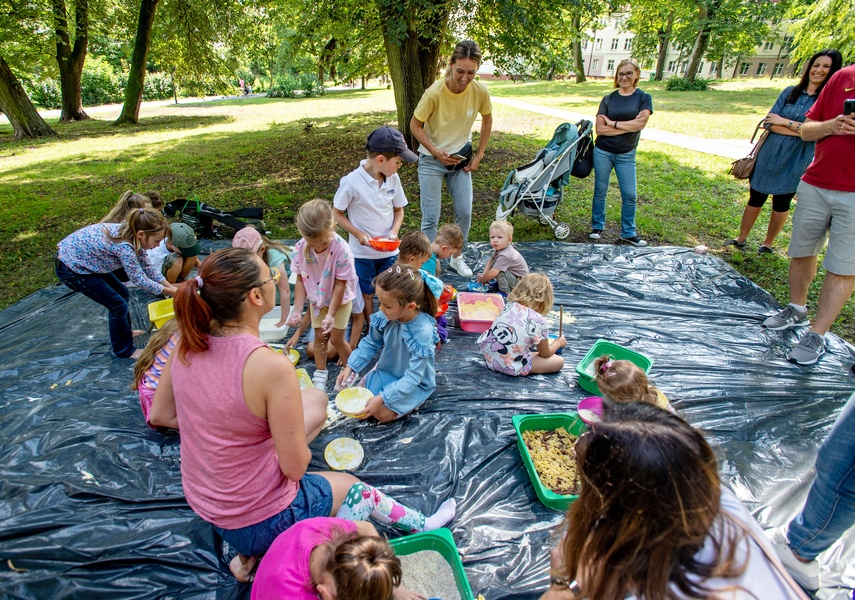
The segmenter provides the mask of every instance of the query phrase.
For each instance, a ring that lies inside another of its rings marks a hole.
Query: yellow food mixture
[[[556,494],[565,495],[578,494],[580,485],[577,470],[576,458],[572,450],[578,437],[570,435],[563,427],[553,430],[532,430],[523,432],[522,437],[542,484]]]

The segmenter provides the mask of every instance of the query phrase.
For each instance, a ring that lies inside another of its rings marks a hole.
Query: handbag
[[[593,154],[594,144],[591,135],[587,135],[580,140],[578,145],[576,157],[571,169],[570,174],[575,177],[581,179],[589,176],[593,168]]]
[[[751,176],[755,166],[756,158],[770,132],[764,129],[757,142],[746,157],[734,161],[728,171],[729,174],[740,180],[747,179]],[[751,143],[753,143],[758,131],[762,128],[765,119],[759,122],[751,139]]]

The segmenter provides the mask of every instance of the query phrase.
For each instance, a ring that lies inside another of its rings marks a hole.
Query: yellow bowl
[[[311,378],[305,368],[299,368],[295,370],[301,390],[305,389],[314,388]]]
[[[298,363],[300,359],[300,355],[299,351],[293,348],[291,348],[288,353],[288,355],[293,364],[297,364]]]
[[[354,470],[361,464],[364,458],[364,451],[360,443],[355,439],[346,437],[342,437],[331,441],[326,447],[324,453],[324,457],[329,466],[335,470]]]
[[[343,414],[349,417],[355,417],[363,413],[368,402],[374,395],[369,389],[361,387],[351,387],[345,389],[338,393],[335,399],[336,408]]]

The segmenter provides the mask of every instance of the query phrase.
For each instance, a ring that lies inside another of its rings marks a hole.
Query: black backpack
[[[164,214],[168,217],[173,218],[178,214],[182,222],[192,227],[199,238],[213,239],[233,236],[234,232],[246,226],[253,226],[255,221],[263,220],[263,207],[251,207],[243,208],[232,211],[223,211],[210,206],[194,197],[178,199],[169,203],[164,206]],[[228,227],[229,231],[223,231],[215,225],[215,220]]]
[[[581,179],[589,176],[593,168],[593,153],[594,145],[592,135],[587,134],[578,141],[576,157],[571,169],[570,174],[575,177]]]

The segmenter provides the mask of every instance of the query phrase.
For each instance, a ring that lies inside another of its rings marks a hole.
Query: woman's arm
[[[482,119],[479,138],[478,150],[464,170],[469,172],[477,170],[483,157],[491,134],[492,124],[492,113],[488,113],[490,114],[482,115]]]
[[[786,119],[774,113],[769,113],[764,120],[764,124],[769,125],[768,129],[772,132],[780,135],[800,137],[800,131],[802,123],[798,121],[794,121]]]
[[[424,123],[413,116],[410,123],[411,132],[418,142],[428,150],[432,156],[444,164],[451,166],[458,163],[459,159],[451,158],[448,152],[440,149],[433,145],[427,136],[423,128]]]
[[[154,395],[149,417],[149,423],[155,427],[165,427],[175,429],[179,429],[174,393],[171,378],[171,361],[177,350],[178,344],[176,344],[166,361],[156,390]]]
[[[623,121],[616,121],[607,117],[603,114],[597,115],[596,130],[597,135],[614,136],[642,130],[646,125],[651,113],[648,109],[643,109],[633,120]]]

